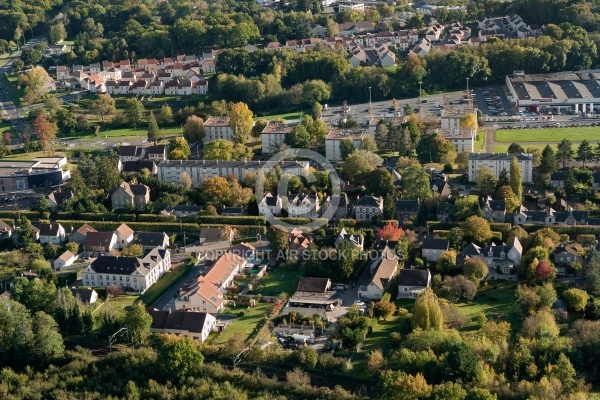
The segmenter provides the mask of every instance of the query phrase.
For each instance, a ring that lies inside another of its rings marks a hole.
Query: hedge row
[[[91,221],[104,221],[127,222],[176,222],[175,216],[171,215],[140,214],[126,214],[104,213],[79,213],[76,218],[72,213],[64,212],[60,212],[56,214],[56,219],[65,220],[69,220],[73,219]]]
[[[201,224],[212,224],[235,225],[266,225],[266,218],[262,216],[194,216],[196,221]]]
[[[255,234],[259,233],[264,234],[266,233],[266,226],[260,226],[238,225],[230,225],[228,226],[235,229],[241,234]],[[223,225],[219,224],[200,224],[199,227],[202,228],[223,228]]]
[[[39,213],[36,211],[22,211],[9,210],[5,211],[0,211],[0,218],[2,219],[7,218],[5,219],[10,219],[14,221],[17,217],[26,217],[31,220],[34,219],[39,219]]]
[[[509,223],[501,223],[493,222],[491,223],[490,224],[490,228],[494,231],[500,232],[507,235],[513,226]]]
[[[593,225],[565,226],[555,226],[533,225],[524,225],[522,226],[528,233],[532,233],[547,227],[551,229],[560,234],[576,235],[583,234],[587,234],[600,235],[600,226]]]
[[[163,232],[171,233],[176,232],[181,232],[196,233],[200,230],[198,224],[193,224],[166,222],[161,223],[145,222],[126,222],[127,226],[136,231]],[[114,230],[120,226],[122,222],[106,221],[95,221],[73,220],[56,220],[68,231],[72,226],[75,231],[84,224],[87,224],[100,231],[110,231]]]

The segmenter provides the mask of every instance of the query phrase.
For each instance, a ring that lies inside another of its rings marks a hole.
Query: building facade
[[[487,167],[498,178],[504,169],[510,174],[510,164],[513,157],[517,158],[521,172],[521,178],[523,183],[532,183],[533,156],[531,154],[489,153],[470,153],[468,159],[468,178],[470,182],[474,182],[477,177],[477,171],[482,167]]]

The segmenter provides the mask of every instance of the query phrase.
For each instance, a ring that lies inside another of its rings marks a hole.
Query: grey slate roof
[[[420,202],[417,200],[397,200],[396,203],[396,212],[398,213],[405,212],[418,213],[420,208]]]
[[[421,286],[423,287],[427,286],[430,274],[430,270],[410,269],[401,269],[399,273],[398,280],[398,285],[403,286]]]
[[[369,196],[365,196],[363,197],[358,199],[356,203],[356,206],[367,207],[374,207],[379,208],[381,204],[381,200],[379,197]]]
[[[424,239],[422,248],[425,249],[446,250],[448,250],[449,246],[449,241],[446,239]]]

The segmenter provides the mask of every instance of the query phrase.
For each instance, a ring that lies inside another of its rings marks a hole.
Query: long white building
[[[360,149],[363,141],[368,132],[367,130],[331,129],[325,139],[325,148],[327,161],[342,161],[341,144],[342,141],[348,139],[352,140],[355,149]]]
[[[477,171],[482,167],[488,167],[496,177],[499,177],[504,168],[510,176],[510,164],[513,157],[517,158],[521,171],[522,182],[527,183],[532,182],[532,178],[533,158],[532,154],[506,153],[470,153],[468,160],[468,177],[470,182],[475,182],[477,175]]]
[[[93,261],[86,267],[82,273],[82,279],[83,285],[93,287],[102,287],[115,286],[142,294],[166,272],[171,269],[170,251],[156,248],[146,252],[143,257],[131,257],[109,256],[101,255]]]
[[[224,177],[228,175],[234,175],[238,180],[242,180],[248,172],[258,173],[262,168],[266,171],[273,170],[279,165],[283,173],[288,173],[292,175],[301,176],[305,175],[309,173],[309,161],[283,161],[278,163],[273,161],[229,161],[207,160],[181,161],[183,160],[164,160],[158,166],[158,178],[163,182],[168,183],[179,184],[181,175],[184,171],[191,177],[193,186],[196,186],[206,179],[217,176]]]
[[[205,133],[204,142],[205,144],[209,142],[221,139],[229,141],[233,141],[233,132],[230,126],[230,118],[225,116],[210,116],[204,123]]]
[[[271,154],[274,147],[277,146],[285,141],[285,135],[291,132],[294,126],[295,125],[283,123],[270,122],[261,133],[262,147],[262,154]]]

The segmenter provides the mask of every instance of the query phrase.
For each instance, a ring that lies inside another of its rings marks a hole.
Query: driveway
[[[202,261],[190,269],[184,276],[160,298],[151,306],[158,309],[167,309],[170,304],[172,310],[176,309],[175,308],[175,298],[181,287],[183,283],[192,279],[196,278],[206,265],[206,261]]]

